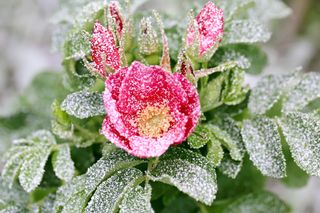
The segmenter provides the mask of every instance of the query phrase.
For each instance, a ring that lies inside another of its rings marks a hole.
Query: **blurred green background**
[[[46,71],[62,72],[61,59],[59,53],[54,52],[51,43],[51,36],[54,30],[54,26],[50,23],[50,19],[59,8],[59,0],[12,0],[8,1],[0,0],[0,7],[0,109],[0,116],[8,115],[15,110],[16,97],[23,92],[32,79],[35,74]],[[264,73],[280,73],[292,71],[298,66],[302,66],[307,71],[320,71],[320,0],[287,0],[284,2],[292,8],[292,14],[288,17],[273,23],[272,22],[273,34],[271,41],[262,46],[269,56],[269,62]],[[267,187],[289,203],[290,203],[296,213],[313,213],[320,212],[320,181],[315,178],[311,178],[307,186],[301,189],[288,189],[281,185],[278,181],[270,179]],[[188,8],[184,7],[186,0],[151,0],[140,8],[141,10],[150,8],[154,8],[176,16],[181,16],[185,15]],[[0,131],[0,153],[3,153],[9,144],[5,143]],[[247,76],[247,82],[253,86],[259,77],[255,76]],[[267,5],[268,0],[265,0]]]

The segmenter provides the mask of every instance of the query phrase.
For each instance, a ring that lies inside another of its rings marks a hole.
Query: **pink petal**
[[[95,24],[91,41],[91,47],[92,57],[93,63],[95,67],[99,72],[102,76],[106,76],[106,68],[110,68],[114,70],[118,70],[120,67],[120,57],[118,48],[116,46],[115,40],[113,35],[111,31],[105,28],[97,21]]]

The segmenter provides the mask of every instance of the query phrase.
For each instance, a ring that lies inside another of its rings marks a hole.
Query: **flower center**
[[[153,137],[160,137],[163,133],[167,132],[170,126],[170,122],[172,121],[172,118],[169,112],[170,112],[169,108],[166,106],[162,106],[156,107],[152,106],[148,106],[141,112],[139,117],[138,120],[138,124],[139,134],[144,136]]]

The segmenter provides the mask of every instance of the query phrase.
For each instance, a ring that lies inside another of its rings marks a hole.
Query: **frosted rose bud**
[[[208,2],[201,10],[197,16],[194,22],[192,22],[188,29],[187,39],[187,46],[193,48],[193,50],[198,52],[193,54],[199,57],[198,58],[204,57],[206,55],[210,58],[216,49],[221,40],[223,36],[224,30],[224,24],[223,11],[215,6],[213,2]]]
[[[119,2],[115,1],[112,1],[109,6],[109,11],[110,15],[114,21],[118,35],[121,37],[122,37],[123,29],[124,25],[124,21],[120,11],[120,7]]]
[[[120,67],[120,57],[118,48],[117,48],[114,36],[111,30],[105,28],[97,21],[94,26],[93,34],[91,40],[91,49],[93,64],[94,68],[99,72],[99,74],[105,77],[107,73],[107,71],[114,71],[119,69]]]
[[[138,38],[139,50],[140,53],[144,55],[150,55],[154,53],[158,53],[160,51],[160,47],[159,40],[156,30],[153,28],[152,24],[151,17],[146,17],[148,18],[142,18],[142,19],[140,23],[140,30]]]
[[[133,62],[130,67],[123,68],[108,78],[105,85],[106,87],[103,97],[107,116],[103,122],[102,133],[113,143],[117,146],[125,150],[132,155],[143,158],[156,157],[161,155],[172,145],[182,143],[190,134],[196,126],[200,116],[200,106],[199,97],[196,89],[182,74],[178,73],[173,74],[166,71],[161,66],[146,66],[138,62]]]

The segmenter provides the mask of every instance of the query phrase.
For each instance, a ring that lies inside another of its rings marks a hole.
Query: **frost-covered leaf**
[[[61,124],[53,120],[51,123],[51,126],[52,132],[60,138],[63,139],[72,139],[74,135],[74,130],[73,126],[69,127],[64,126]]]
[[[207,154],[206,156],[209,162],[215,167],[220,165],[222,159],[224,154],[223,149],[219,140],[211,133],[210,138],[210,140],[207,145]]]
[[[67,36],[64,45],[64,56],[66,60],[71,59],[79,59],[84,57],[88,54],[90,53],[90,41],[91,37],[89,33],[83,30],[79,30],[78,28],[74,28],[76,29],[70,31]]]
[[[216,138],[220,140],[223,146],[227,148],[230,152],[232,159],[236,160],[240,160],[243,158],[244,152],[244,147],[242,141],[235,138],[230,135],[227,131],[216,125],[210,124],[206,126],[213,132],[213,133]]]
[[[225,74],[226,78],[224,88],[222,92],[223,99],[223,103],[227,105],[236,105],[240,103],[245,100],[246,97],[249,90],[249,87],[245,86],[244,88],[245,73],[243,69],[238,68],[234,68]]]
[[[226,25],[225,30],[224,39],[223,37],[222,45],[230,44],[243,43],[249,43],[266,42],[270,39],[271,35],[270,31],[267,28],[267,27],[260,23],[256,21],[250,20],[234,20],[232,21]]]
[[[98,185],[105,179],[111,175],[118,170],[125,168],[131,167],[142,163],[144,162],[143,160],[133,157],[121,150],[118,150],[113,153],[109,155],[103,157],[96,163],[88,169],[87,173],[87,177],[85,187],[87,192],[89,193],[95,190]]]
[[[34,149],[24,157],[24,162],[21,168],[19,176],[19,180],[22,187],[28,192],[30,192],[34,190],[40,183],[42,179],[44,172],[44,167],[49,156],[51,152],[51,147],[47,146],[41,146]]]
[[[143,187],[139,186],[136,187],[131,191],[125,195],[122,202],[120,206],[120,213],[126,213],[130,212],[135,213],[133,212],[146,213],[153,213],[154,211],[152,208],[150,201],[151,199],[151,187],[148,183],[147,185]]]
[[[247,213],[251,212],[258,213],[265,213],[269,212],[276,213],[289,213],[290,211],[289,207],[281,200],[275,195],[272,194],[268,192],[256,192],[258,193],[253,193],[243,196],[239,198],[235,201],[230,204],[223,212],[224,213]]]
[[[255,4],[255,7],[251,8],[248,12],[250,20],[251,19],[259,20],[265,22],[271,21],[273,19],[277,19],[286,17],[291,14],[291,9],[287,6],[285,4],[282,0],[271,0],[267,1],[263,0],[254,0]]]
[[[202,112],[206,112],[211,110],[220,105],[221,103],[221,92],[224,80],[224,75],[219,75],[219,76],[215,78],[210,81],[209,82],[205,88],[200,91],[200,98],[201,108]]]
[[[100,212],[116,212],[118,209],[121,201],[126,194],[136,185],[140,182],[143,174],[140,170],[133,168],[122,170],[117,172],[112,176],[105,181],[100,184],[86,207],[85,212],[93,212],[91,213]]]
[[[202,69],[194,71],[194,75],[197,79],[208,76],[214,73],[227,71],[234,68],[238,67],[238,65],[237,61],[226,61],[226,62],[219,64],[215,67],[212,68]]]
[[[306,114],[298,112],[293,112],[284,116],[279,122],[293,157],[298,166],[308,173],[308,174],[313,175],[320,177],[320,122],[319,118],[311,114]]]
[[[231,158],[229,154],[225,154],[218,169],[221,173],[233,179],[235,179],[240,171],[242,166],[243,161],[236,161],[232,159]]]
[[[10,187],[8,185],[1,177],[0,179],[0,207],[3,203],[3,205],[8,205],[8,204],[20,206],[24,206],[28,203],[29,197],[29,195],[17,184],[15,184]]]
[[[52,145],[56,144],[56,142],[55,138],[50,131],[44,130],[39,130],[34,132],[26,139],[32,141],[34,143],[40,143],[45,144]]]
[[[150,176],[151,180],[156,181],[160,181],[172,185],[176,187],[181,191],[187,194],[196,200],[204,203],[208,205],[212,203],[215,198],[215,195],[217,191],[216,175],[214,169],[206,159],[206,158],[201,155],[185,149],[176,148],[168,151],[167,154],[162,157],[154,170],[151,171]]]
[[[250,111],[254,114],[264,114],[274,106],[286,92],[286,89],[290,88],[295,82],[297,74],[297,72],[283,75],[269,75],[262,78],[258,83],[252,90],[249,100],[248,107]]]
[[[76,177],[69,182],[59,188],[56,195],[56,199],[54,204],[54,208],[56,212],[58,212],[65,206],[70,199],[76,197],[77,195],[81,195],[85,188],[85,183],[86,177],[85,175],[81,175]],[[68,203],[71,204],[71,202]]]
[[[246,149],[249,154],[251,160],[254,164],[264,175],[277,178],[281,178],[286,176],[286,164],[281,145],[281,139],[280,135],[278,131],[278,127],[272,119],[265,117],[257,117],[253,119],[245,121],[242,131],[242,135],[243,139]]]
[[[227,21],[231,20],[234,16],[241,12],[241,11],[254,6],[254,0],[226,0],[224,1],[220,1],[214,2],[223,10],[224,14],[224,20]]]
[[[320,74],[313,72],[315,73],[310,73],[304,74],[301,78],[300,82],[293,87],[288,93],[287,98],[284,104],[283,108],[283,112],[297,111],[301,110],[305,107],[312,101],[318,98],[320,98]]]
[[[87,201],[87,195],[85,191],[84,190],[77,192],[78,193],[72,195],[67,201],[63,208],[61,213],[74,213],[83,212],[84,209]]]
[[[197,125],[196,129],[193,132],[188,138],[187,141],[191,148],[198,149],[206,145],[210,140],[210,132],[205,126],[201,125]]]
[[[65,111],[70,115],[74,116],[81,119],[88,118],[93,116],[104,115],[106,114],[103,103],[102,96],[100,93],[95,93],[97,92],[92,93],[85,91],[80,91],[68,95],[61,105],[61,108]]]
[[[250,44],[235,44],[233,45],[227,45],[220,48],[217,51],[210,61],[209,63],[210,67],[212,67],[216,66],[221,63],[224,63],[228,61],[234,61],[237,63],[238,67],[246,71],[246,73],[252,74],[256,75],[261,73],[267,63],[267,57],[266,53],[261,50],[261,48],[255,45]]]
[[[68,144],[64,144],[60,146],[59,146],[57,151],[55,151],[52,157],[52,163],[54,171],[57,177],[61,179],[66,181],[70,181],[72,178],[73,177],[75,168],[74,167],[74,163],[71,158],[70,148]]]

